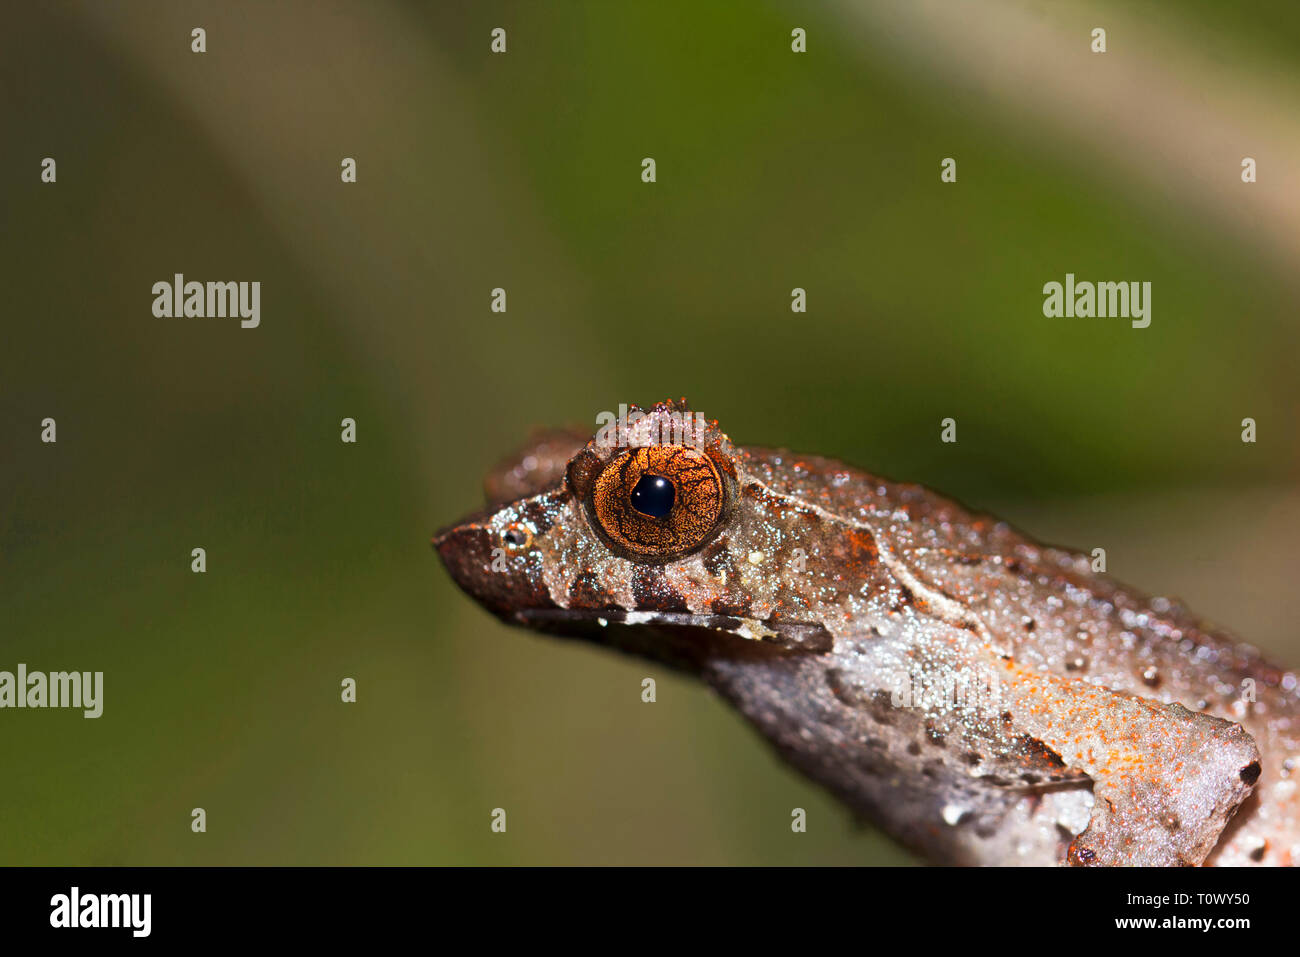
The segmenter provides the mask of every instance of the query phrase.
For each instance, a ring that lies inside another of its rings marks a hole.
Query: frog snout
[[[474,522],[467,522],[440,531],[432,538],[432,543],[453,579],[461,589],[498,616],[508,617],[521,610],[554,607],[534,562],[528,560],[527,550],[521,548],[518,542],[504,539],[491,528]]]
[[[432,543],[452,577],[460,587],[473,596],[478,597],[482,582],[489,581],[492,574],[492,541],[494,536],[483,526],[471,522],[443,529],[433,536]]]

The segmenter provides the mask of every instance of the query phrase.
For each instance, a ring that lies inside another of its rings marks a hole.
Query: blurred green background
[[[1297,472],[1300,98],[1295,4],[1265,0],[1244,18],[1217,4],[535,2],[439,4],[390,2],[157,3],[96,1],[15,7],[1,35],[3,272],[0,563],[0,669],[105,671],[104,717],[69,711],[0,712],[0,863],[90,864],[597,863],[910,863],[913,859],[782,765],[740,719],[696,683],[602,651],[503,628],[455,590],[428,544],[430,532],[480,505],[482,474],[536,425],[594,422],[597,411],[684,395],[742,444],[786,445],[931,485],[1054,542],[1108,550],[1112,573],[1146,591],[1173,593],[1289,664],[1300,660]],[[1152,281],[1152,324],[1043,318],[1041,285],[1070,271],[1082,278]],[[151,285],[172,277],[262,282],[262,324],[153,318]],[[1108,27],[1109,53],[1088,52],[1091,27]],[[658,677],[659,703],[641,704],[640,679]],[[358,679],[358,704],[338,702],[342,677]],[[808,834],[789,832],[794,806],[810,810]],[[1259,159],[1259,183],[1240,183],[1244,155]],[[358,420],[357,445],[338,441],[343,416]],[[958,444],[938,442],[943,417],[957,418]],[[489,53],[490,30],[508,30],[508,54]],[[1239,441],[1244,416],[1260,423],[1257,445]],[[340,183],[342,157],[357,158],[358,183]],[[808,289],[807,315],[789,311],[794,286]],[[44,417],[57,418],[58,444],[38,441]],[[57,159],[57,185],[38,180],[43,157]],[[488,311],[495,286],[508,289],[508,313]],[[508,810],[508,833],[490,833],[492,808]],[[941,158],[957,159],[958,182],[940,183]],[[208,573],[190,573],[193,547],[207,549]],[[189,52],[194,26],[206,28],[208,53]],[[790,52],[794,26],[808,30],[808,53]],[[657,159],[658,183],[640,182],[644,156]],[[202,806],[209,831],[190,833],[190,809]]]

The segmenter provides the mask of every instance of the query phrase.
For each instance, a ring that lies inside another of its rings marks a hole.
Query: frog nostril
[[[531,530],[525,526],[517,524],[512,524],[506,528],[502,534],[502,539],[507,546],[513,548],[526,548],[531,542],[532,538]]]
[[[642,475],[631,493],[630,500],[633,507],[641,513],[654,518],[664,518],[671,512],[675,497],[675,490],[670,480],[661,476],[648,473]]]

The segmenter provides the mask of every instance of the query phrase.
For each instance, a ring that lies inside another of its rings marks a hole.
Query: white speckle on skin
[[[1072,834],[1076,835],[1082,832],[1087,826],[1091,815],[1091,810],[1094,802],[1092,792],[1080,791],[1075,794],[1069,794],[1063,793],[1058,796],[1059,810],[1057,818],[1057,823]]]
[[[755,619],[741,619],[741,625],[732,632],[737,635],[752,640],[763,640],[778,637],[776,633]]]

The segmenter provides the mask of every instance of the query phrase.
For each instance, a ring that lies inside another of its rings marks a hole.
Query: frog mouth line
[[[576,624],[595,624],[601,627],[612,625],[700,629],[712,632],[720,632],[794,651],[826,653],[833,649],[833,638],[823,625],[817,623],[751,619],[724,615],[658,611],[628,611],[620,609],[558,609],[524,609],[515,613],[514,618],[521,623],[536,626]]]

